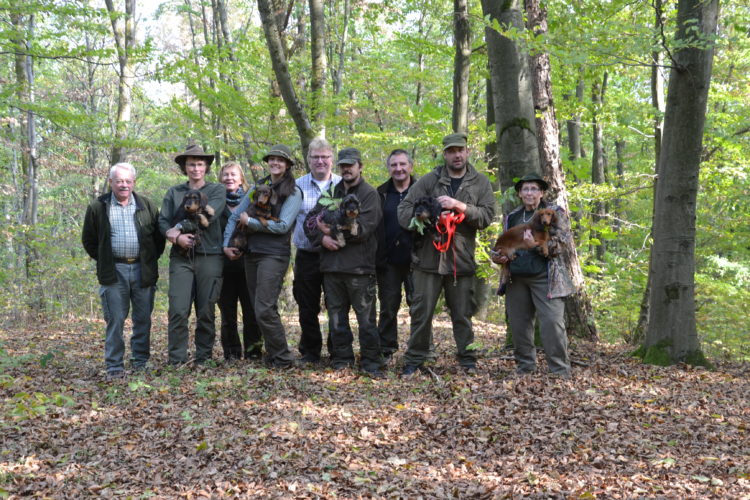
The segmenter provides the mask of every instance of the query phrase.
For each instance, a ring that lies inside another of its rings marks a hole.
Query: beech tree
[[[703,363],[704,359],[698,340],[695,316],[695,272],[696,204],[708,92],[710,87],[714,50],[714,37],[716,32],[719,10],[719,0],[678,0],[677,30],[670,60],[671,70],[668,87],[663,136],[658,166],[659,181],[656,188],[653,237],[649,274],[651,278],[650,315],[645,339],[640,352],[646,362],[669,364],[677,362]]]

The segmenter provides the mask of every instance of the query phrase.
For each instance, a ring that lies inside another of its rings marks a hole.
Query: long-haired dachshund
[[[557,213],[552,209],[540,209],[535,212],[531,220],[526,224],[517,225],[502,233],[498,238],[491,252],[492,261],[498,264],[501,256],[506,256],[509,261],[514,260],[516,251],[520,249],[530,250],[539,247],[542,253],[545,257],[549,257],[549,251],[548,244],[550,237],[550,231],[553,231],[557,223]],[[527,242],[524,238],[524,231],[531,230],[533,238],[533,242]]]
[[[344,197],[336,210],[330,211],[325,209],[322,219],[323,222],[329,225],[330,229],[330,236],[337,241],[340,248],[346,246],[345,233],[346,232],[353,236],[357,236],[359,229],[359,223],[358,219],[360,211],[360,202],[355,194],[349,194]]]
[[[200,244],[200,235],[203,229],[207,228],[214,215],[214,209],[208,203],[207,196],[199,190],[191,189],[185,194],[181,203],[172,220],[173,225],[181,224],[181,234],[194,234],[194,248]],[[192,249],[185,249],[178,246],[178,252],[187,257]]]
[[[252,194],[252,201],[244,212],[250,217],[256,218],[266,228],[269,221],[279,221],[278,218],[272,215],[274,208],[278,201],[278,194],[268,185],[263,184],[256,186]],[[229,246],[239,249],[244,252],[247,248],[249,235],[248,226],[238,222],[230,239]]]

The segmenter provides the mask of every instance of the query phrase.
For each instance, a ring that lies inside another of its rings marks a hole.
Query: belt
[[[115,257],[114,260],[117,263],[133,264],[139,262],[139,257],[131,258],[121,258]]]

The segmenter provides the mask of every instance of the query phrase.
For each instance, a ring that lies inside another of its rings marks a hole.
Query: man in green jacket
[[[135,369],[144,369],[150,357],[150,333],[155,287],[158,277],[158,259],[165,247],[165,240],[158,228],[158,207],[148,199],[134,192],[136,172],[130,163],[118,163],[109,170],[109,182],[111,191],[91,202],[87,209],[82,232],[82,242],[86,252],[97,262],[97,275],[100,286],[100,294],[106,325],[105,350],[105,363],[108,381],[121,378],[125,375],[123,359],[125,347],[123,336],[124,321],[132,304],[131,366]]]
[[[476,267],[474,257],[477,231],[490,225],[495,215],[495,197],[488,178],[476,170],[468,161],[467,135],[459,133],[447,135],[443,140],[443,151],[444,163],[418,180],[398,207],[398,218],[402,227],[409,228],[414,212],[415,201],[427,196],[437,199],[443,210],[441,220],[449,233],[442,235],[444,245],[441,252],[428,240],[416,249],[413,273],[414,293],[410,310],[411,320],[411,330],[402,375],[409,376],[415,373],[428,358],[432,337],[432,316],[441,291],[445,293],[446,303],[450,311],[459,364],[468,373],[476,371],[476,353],[467,347],[475,341],[472,325],[472,299]]]

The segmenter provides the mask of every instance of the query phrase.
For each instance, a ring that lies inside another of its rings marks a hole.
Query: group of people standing
[[[283,368],[320,362],[324,341],[334,370],[356,367],[349,311],[355,312],[360,350],[359,369],[373,378],[382,378],[388,362],[398,348],[398,313],[404,292],[412,321],[401,374],[410,377],[435,359],[431,318],[442,292],[452,321],[458,365],[468,374],[476,371],[473,324],[476,232],[490,225],[495,217],[495,198],[489,180],[470,163],[466,134],[450,134],[443,139],[443,164],[415,180],[411,155],[401,148],[390,152],[387,161],[389,180],[375,189],[364,179],[362,154],[355,148],[343,148],[336,154],[326,139],[316,138],[308,145],[307,160],[310,172],[294,180],[295,161],[289,146],[275,144],[263,158],[269,174],[256,183],[268,185],[275,195],[270,219],[248,216],[251,190],[238,163],[226,163],[217,174],[221,184],[205,180],[215,157],[192,145],[174,159],[188,181],[169,188],[158,211],[150,201],[134,192],[136,172],[132,165],[120,162],[109,170],[110,191],[93,201],[87,209],[82,238],[84,248],[96,261],[102,303],[106,323],[105,360],[108,380],[125,376],[123,326],[132,303],[131,367],[135,370],[146,368],[150,355],[150,330],[158,261],[167,240],[172,244],[169,268],[168,363],[175,366],[188,363],[189,315],[195,309],[195,365],[211,360],[215,338],[215,305],[221,310],[221,342],[225,359],[263,359],[270,367]],[[532,265],[512,267],[507,302],[519,373],[534,371],[533,316],[538,312],[550,372],[569,378],[570,370],[562,311],[562,293],[554,297],[539,290],[548,282],[549,262],[535,251],[521,252],[520,258],[531,259]],[[331,226],[318,219],[310,229],[309,213],[318,211],[321,198],[340,200],[353,193],[359,201],[358,230],[343,241],[333,236]],[[416,204],[427,196],[437,201],[448,218],[440,220],[450,244],[441,249],[428,235],[422,242],[409,229]],[[300,328],[299,357],[291,353],[277,303],[292,255],[291,243],[295,246],[293,294],[298,306]],[[198,237],[174,219],[187,191],[199,190],[214,215]],[[541,204],[546,183],[540,176],[523,177],[515,186],[524,207],[506,216],[506,227],[526,218]],[[239,225],[249,234],[245,249],[232,246],[231,237]],[[324,337],[319,320],[323,295],[328,315],[328,335]],[[237,322],[238,302],[243,312],[242,335]],[[377,317],[376,295],[381,308]],[[332,172],[335,161],[340,173]]]

